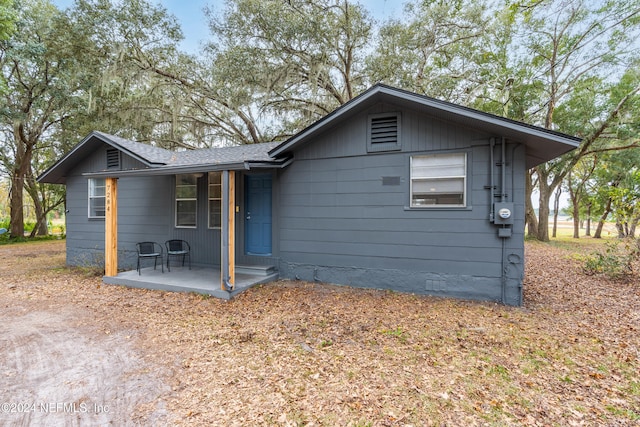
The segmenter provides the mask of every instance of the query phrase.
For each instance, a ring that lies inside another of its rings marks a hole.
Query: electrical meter
[[[495,211],[494,219],[494,223],[498,225],[512,225],[514,222],[513,213],[514,207],[513,203],[498,202],[494,204],[494,213]]]

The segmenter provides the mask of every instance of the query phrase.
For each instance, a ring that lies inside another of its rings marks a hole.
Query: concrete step
[[[236,274],[246,274],[260,276],[269,276],[277,273],[277,267],[270,265],[236,265],[235,270]]]

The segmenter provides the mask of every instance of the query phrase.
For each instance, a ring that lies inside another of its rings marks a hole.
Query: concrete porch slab
[[[178,292],[192,292],[209,295],[218,298],[228,300],[252,286],[277,280],[278,276],[277,272],[268,275],[242,274],[236,274],[235,287],[232,291],[225,291],[221,289],[221,271],[217,269],[193,266],[191,270],[186,267],[172,267],[170,272],[165,269],[163,274],[159,265],[155,270],[151,267],[142,268],[140,276],[136,270],[120,272],[117,276],[103,277],[104,284],[120,285],[138,288]]]

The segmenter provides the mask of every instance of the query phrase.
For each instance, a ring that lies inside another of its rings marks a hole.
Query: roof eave
[[[209,165],[189,165],[177,166],[157,167],[145,169],[119,170],[91,172],[84,173],[83,176],[94,178],[121,178],[141,176],[156,176],[199,173],[227,170],[248,170],[246,162],[240,162],[238,163],[233,163]]]
[[[507,136],[516,141],[524,142],[528,146],[532,145],[525,140],[542,140],[556,144],[562,144],[563,147],[552,151],[560,154],[548,156],[543,162],[549,160],[578,147],[582,139],[550,130],[519,122],[466,107],[417,94],[400,89],[378,84],[342,106],[273,149],[268,154],[272,156],[278,156],[288,152],[298,145],[357,108],[378,96],[389,96],[399,101],[408,102],[413,105],[420,106],[430,113],[445,120],[465,121],[471,126],[491,128],[496,132],[496,136]]]
[[[83,176],[94,178],[106,178],[111,177],[116,178],[120,178],[140,176],[156,176],[185,174],[202,173],[228,170],[232,171],[269,168],[272,169],[277,169],[285,167],[290,163],[291,159],[287,158],[274,161],[245,161],[229,163],[170,166],[165,166],[143,169],[121,170],[112,170],[84,173]]]
[[[35,179],[39,182],[58,184],[66,184],[66,172],[73,168],[74,164],[65,167],[68,163],[72,162],[74,157],[80,152],[95,138],[121,151],[144,164],[146,167],[155,167],[165,164],[163,163],[151,162],[133,152],[118,144],[100,132],[93,131],[88,135],[70,151],[59,160],[48,168]],[[48,180],[49,176],[53,179]]]

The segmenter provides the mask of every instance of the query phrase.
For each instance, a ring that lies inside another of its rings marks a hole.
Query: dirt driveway
[[[162,404],[154,404],[170,389],[158,374],[158,370],[144,361],[132,343],[137,331],[124,328],[113,329],[112,320],[103,317],[88,304],[69,304],[78,300],[78,296],[65,292],[70,278],[64,270],[63,242],[48,242],[38,244],[0,246],[0,425],[7,426],[48,425],[118,425],[162,423],[167,420],[167,413]]]

